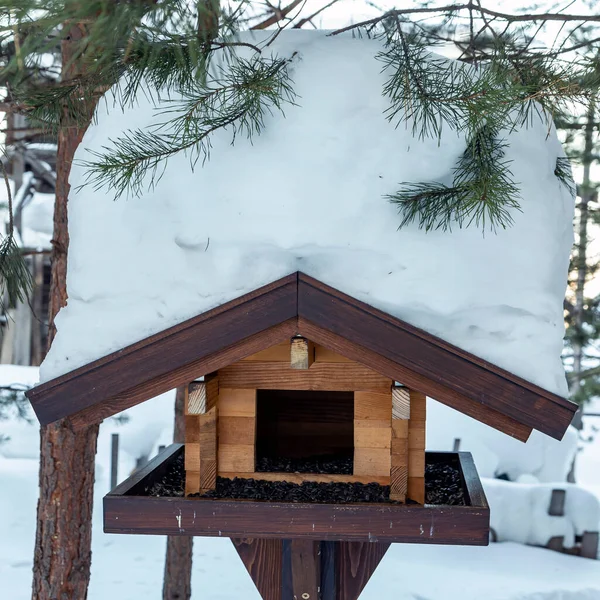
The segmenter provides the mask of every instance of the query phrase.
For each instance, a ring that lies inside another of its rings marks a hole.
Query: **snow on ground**
[[[381,63],[373,56],[382,48],[378,41],[345,36],[327,37],[324,33],[294,30],[281,33],[268,49],[281,58],[296,54],[291,67],[299,105],[286,107],[285,115],[265,115],[265,132],[251,142],[240,136],[232,147],[230,132],[215,133],[210,159],[192,173],[189,156],[172,156],[158,184],[139,198],[113,200],[110,191],[78,186],[85,182],[85,168],[79,163],[130,128],[143,127],[161,117],[145,96],[123,113],[109,100],[99,103],[97,124],[88,128],[72,170],[69,210],[70,246],[67,281],[69,302],[57,317],[58,334],[41,372],[45,381],[299,269],[368,303],[415,324],[552,391],[566,395],[566,383],[560,358],[563,333],[563,300],[572,236],[573,200],[554,174],[556,159],[564,154],[554,132],[538,121],[530,129],[507,134],[507,157],[522,194],[522,213],[513,211],[514,227],[484,236],[477,227],[425,233],[413,225],[398,231],[400,216],[383,195],[396,192],[401,182],[448,181],[466,142],[447,130],[442,140],[412,138],[410,125],[397,127],[383,116],[389,101],[381,94],[385,80]],[[256,32],[251,39],[258,43],[266,33]]]

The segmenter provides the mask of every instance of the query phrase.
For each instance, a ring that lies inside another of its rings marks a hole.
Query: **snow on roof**
[[[297,52],[292,75],[299,103],[267,118],[264,132],[251,143],[239,137],[232,146],[230,132],[215,135],[210,160],[191,171],[189,156],[172,157],[160,182],[140,198],[114,200],[110,192],[83,187],[85,168],[73,166],[69,215],[68,305],[57,317],[58,334],[42,368],[41,380],[48,380],[297,270],[458,345],[553,392],[566,395],[567,389],[561,361],[564,295],[572,233],[573,199],[553,174],[557,157],[565,155],[556,137],[541,121],[508,135],[511,170],[522,191],[522,213],[514,212],[514,225],[505,231],[484,234],[477,227],[426,233],[414,225],[398,230],[400,220],[395,207],[382,196],[395,192],[400,182],[447,180],[464,146],[464,139],[447,132],[441,141],[413,139],[409,126],[396,128],[383,117],[389,101],[381,94],[385,79],[375,55],[382,46],[374,40],[326,36],[323,32],[293,31],[281,33],[270,47],[276,55],[288,57]],[[100,104],[97,124],[89,127],[75,159],[89,159],[86,149],[97,151],[127,130],[150,124],[157,109],[141,94],[137,104],[123,113],[109,101]]]

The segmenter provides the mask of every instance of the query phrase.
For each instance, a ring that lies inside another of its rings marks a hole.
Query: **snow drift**
[[[303,31],[283,32],[269,48],[276,55],[289,58],[296,51],[292,73],[299,104],[267,118],[264,132],[252,143],[240,138],[231,146],[231,132],[222,131],[214,137],[210,160],[192,170],[189,156],[172,157],[160,182],[141,197],[114,201],[111,192],[85,186],[85,168],[75,165],[72,171],[69,222],[68,305],[57,317],[58,334],[42,369],[41,379],[48,380],[299,269],[346,293],[416,325],[558,394],[568,391],[560,358],[563,333],[562,305],[572,237],[573,200],[554,174],[556,159],[564,154],[555,134],[540,121],[525,130],[507,134],[512,173],[520,187],[522,212],[514,211],[512,228],[483,236],[479,228],[426,233],[411,225],[398,231],[400,216],[383,195],[395,192],[400,183],[447,179],[464,148],[464,139],[448,131],[441,141],[413,139],[409,125],[396,128],[383,117],[389,101],[381,94],[385,78],[375,54],[382,48],[378,41]],[[144,95],[124,114],[108,100],[99,105],[96,124],[87,131],[75,160],[84,160],[127,130],[150,125],[157,109]]]

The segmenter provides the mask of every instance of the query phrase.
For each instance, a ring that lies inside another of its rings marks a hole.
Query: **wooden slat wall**
[[[218,432],[218,473],[231,472],[251,474],[255,471],[256,402],[256,389],[234,389],[226,387],[220,378],[218,406],[219,411]]]
[[[354,475],[358,476],[389,477],[391,464],[391,428],[392,408],[391,385],[386,392],[371,392],[355,391],[354,438]]]
[[[407,494],[410,499],[420,503],[424,505],[425,499],[425,449],[426,403],[426,396],[422,393],[410,390],[410,417],[408,427],[408,485]]]

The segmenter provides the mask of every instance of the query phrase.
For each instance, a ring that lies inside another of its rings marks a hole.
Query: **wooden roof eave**
[[[578,406],[419,329],[348,296],[302,273],[295,273],[239,298],[30,390],[27,394],[42,425],[69,416],[76,427],[96,422],[202,375],[219,369],[260,350],[300,334],[432,397],[472,417],[519,439],[526,440],[533,428],[558,439],[563,436]]]

